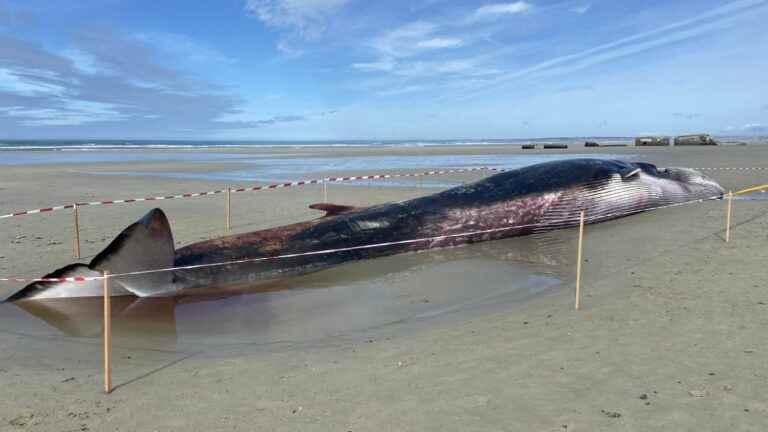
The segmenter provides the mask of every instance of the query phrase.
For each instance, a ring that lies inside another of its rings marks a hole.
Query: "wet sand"
[[[267,292],[217,299],[117,304],[114,382],[119,386],[111,396],[101,395],[99,334],[98,305],[83,306],[77,322],[44,321],[13,305],[0,305],[0,430],[389,430],[762,430],[768,425],[766,339],[768,298],[764,275],[768,200],[736,200],[732,243],[723,243],[724,203],[712,202],[657,211],[587,227],[583,311],[572,311],[574,231],[570,230],[541,238],[523,238],[358,263],[292,280]],[[226,187],[224,182],[168,178],[92,175],[92,171],[218,171],[221,163],[156,161],[55,166],[4,166],[0,173],[0,212],[78,201],[202,191]],[[60,212],[2,220],[0,274],[37,275],[71,261],[71,213]],[[319,216],[305,206],[322,200],[322,188],[309,188],[234,195],[234,229],[242,232]],[[709,148],[622,148],[574,150],[586,154],[624,154],[663,166],[728,167],[768,166],[768,145]],[[223,196],[160,202],[169,217],[179,245],[224,234]],[[152,207],[149,203],[83,208],[83,256],[93,256],[121,229]],[[415,180],[410,187],[330,186],[329,202],[366,205],[412,197],[440,189],[418,186]],[[334,156],[528,154],[517,147],[461,147],[334,149]],[[766,171],[705,171],[729,190],[766,182]],[[469,174],[424,181],[469,181],[481,175]],[[327,149],[302,149],[304,157],[325,157]],[[256,156],[278,152],[273,149],[240,153]],[[19,287],[3,284],[2,298]]]

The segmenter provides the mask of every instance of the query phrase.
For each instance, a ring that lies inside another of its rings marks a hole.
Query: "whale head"
[[[721,197],[725,191],[717,182],[698,171],[690,168],[676,167],[658,168],[651,164],[639,162],[634,162],[633,165],[637,166],[644,174],[655,177],[662,180],[673,182],[692,198],[714,198]]]

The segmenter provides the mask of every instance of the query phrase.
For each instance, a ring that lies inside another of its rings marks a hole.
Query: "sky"
[[[624,136],[705,132],[722,135],[768,135],[768,0],[701,1],[531,0],[512,1],[392,0],[221,0],[216,2],[84,0],[69,2],[0,0],[0,139],[88,139],[316,140],[491,139],[573,136]]]

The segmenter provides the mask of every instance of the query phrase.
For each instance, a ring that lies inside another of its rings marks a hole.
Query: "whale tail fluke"
[[[79,263],[68,265],[49,274],[43,278],[63,278],[96,277],[107,271],[113,274],[122,274],[170,268],[174,266],[175,252],[173,238],[167,218],[162,210],[155,208],[137,221],[126,228],[103,250],[87,265]],[[49,281],[32,283],[10,297],[5,301],[15,301],[23,299],[37,299],[71,297],[89,297],[102,295],[102,281]],[[111,286],[113,295],[133,294],[142,297],[156,295],[167,291],[173,280],[172,272],[166,271],[113,277]]]
[[[155,208],[140,219],[126,228],[101,252],[90,263],[89,268],[100,271],[108,270],[111,274],[120,274],[170,268],[174,265],[175,248],[169,222],[166,216],[162,210]],[[173,278],[172,271],[114,277],[116,284],[141,297],[156,295],[167,290]]]

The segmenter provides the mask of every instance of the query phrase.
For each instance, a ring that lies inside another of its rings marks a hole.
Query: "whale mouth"
[[[670,167],[657,170],[661,176],[676,181],[689,186],[701,188],[711,192],[713,196],[716,195],[721,195],[725,193],[725,190],[714,180],[694,169],[681,167]]]
[[[694,169],[682,167],[658,167],[653,164],[642,162],[632,162],[633,165],[639,168],[644,174],[659,178],[673,181],[685,186],[692,192],[703,193],[707,194],[707,198],[712,198],[721,197],[726,191],[714,180]]]

